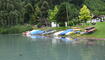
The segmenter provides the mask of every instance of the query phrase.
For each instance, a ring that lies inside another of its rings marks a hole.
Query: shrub
[[[15,34],[24,32],[30,30],[32,30],[32,26],[30,25],[15,25],[17,26],[7,27],[1,27],[0,30],[0,34]]]

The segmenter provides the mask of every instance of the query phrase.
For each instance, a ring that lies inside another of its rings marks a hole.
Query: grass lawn
[[[92,37],[101,38],[105,38],[105,22],[97,22],[99,23],[95,23],[97,24],[92,26],[96,27],[97,30],[92,34],[84,35],[87,37]]]

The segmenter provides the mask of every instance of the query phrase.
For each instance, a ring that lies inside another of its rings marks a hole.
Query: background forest
[[[87,6],[90,11],[92,15],[97,16],[101,15],[105,15],[105,0],[0,0],[0,27],[9,27],[17,25],[31,24],[32,25],[41,25],[50,26],[50,22],[54,21],[60,24],[60,26],[63,26],[64,22],[68,22],[70,26],[71,25],[74,25],[80,22],[78,17],[79,15],[80,10],[84,4]]]

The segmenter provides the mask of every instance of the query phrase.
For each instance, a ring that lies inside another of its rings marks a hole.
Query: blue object
[[[65,31],[60,33],[59,35],[64,35],[69,32],[72,32],[74,30],[72,29],[69,29],[65,30]]]
[[[41,34],[45,32],[46,31],[38,30],[34,30],[36,31],[31,31],[31,33],[32,35],[37,34]]]
[[[82,31],[77,31],[75,32],[76,34],[81,32]]]

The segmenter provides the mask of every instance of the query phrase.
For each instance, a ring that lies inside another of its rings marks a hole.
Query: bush
[[[30,30],[32,30],[32,26],[28,25],[15,25],[17,26],[7,27],[1,27],[0,30],[0,34],[15,34],[24,32]]]
[[[0,29],[0,34],[6,34],[7,33],[7,29],[2,27]]]

